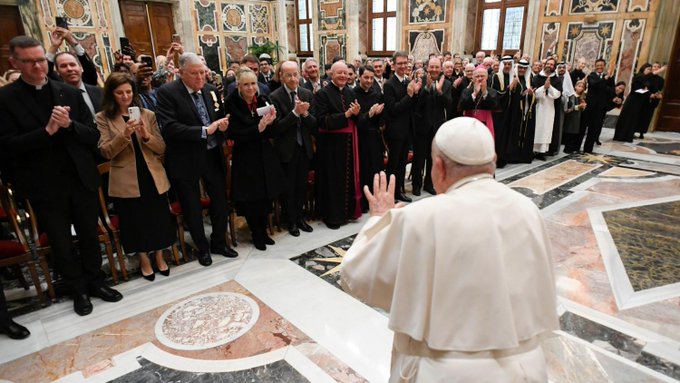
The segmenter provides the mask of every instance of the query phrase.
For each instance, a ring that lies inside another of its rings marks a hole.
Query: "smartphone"
[[[134,106],[128,108],[129,118],[129,120],[134,120],[139,121],[141,118],[141,112],[139,107]]]
[[[56,26],[61,28],[68,29],[69,29],[69,27],[67,19],[65,17],[61,17],[57,16],[56,18],[55,16],[55,22]]]
[[[125,55],[133,55],[133,50],[131,45],[129,39],[125,37],[121,37],[120,40],[120,49],[122,54]]]
[[[213,75],[214,83],[217,84],[222,84],[223,82],[223,78],[221,74],[216,73],[216,74]]]
[[[153,59],[151,56],[147,55],[141,55],[140,58],[141,63],[143,63],[146,67],[153,68]]]
[[[177,43],[181,44],[181,38],[179,34],[173,34],[172,37],[172,41],[173,43]]]

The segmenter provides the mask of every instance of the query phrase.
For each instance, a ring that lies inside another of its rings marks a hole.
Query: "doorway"
[[[165,55],[172,42],[172,36],[175,32],[172,4],[166,3],[151,2],[127,0],[121,0],[119,3],[125,34],[133,47],[137,55],[144,54],[154,57],[158,55]]]
[[[680,83],[680,22],[676,28],[675,38],[670,60],[666,72],[666,77],[664,87],[664,96],[662,100],[658,118],[655,130],[660,131],[665,131],[680,132],[680,87],[674,86]]]
[[[25,34],[23,24],[21,20],[20,14],[18,6],[10,6],[2,5],[0,8],[0,25],[3,25],[0,29],[0,75],[4,74],[6,70],[11,69],[9,62],[10,51],[9,53],[9,41],[16,36]]]

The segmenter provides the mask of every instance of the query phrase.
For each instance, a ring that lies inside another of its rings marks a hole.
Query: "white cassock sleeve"
[[[403,233],[402,229],[394,220],[394,209],[380,217],[371,217],[358,234],[343,260],[341,271],[341,285],[347,292],[370,305],[389,311],[391,307],[402,244],[401,239]]]

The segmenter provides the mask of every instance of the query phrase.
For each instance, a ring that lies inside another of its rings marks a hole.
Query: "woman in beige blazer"
[[[156,276],[148,256],[148,252],[155,252],[156,265],[161,274],[169,276],[169,268],[163,257],[163,250],[173,244],[176,238],[174,221],[171,217],[166,194],[170,186],[162,162],[165,146],[154,113],[143,108],[133,79],[130,75],[122,73],[112,73],[106,81],[101,112],[97,113],[96,120],[101,136],[98,144],[101,154],[110,161],[109,188],[108,192],[113,201],[118,216],[122,245],[127,253],[136,252],[140,258],[141,275],[152,282]],[[142,117],[138,120],[131,120],[128,113],[128,107],[140,107]]]

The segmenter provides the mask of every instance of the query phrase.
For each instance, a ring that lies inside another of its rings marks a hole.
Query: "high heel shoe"
[[[155,279],[155,272],[153,272],[149,275],[145,275],[140,268],[140,272],[143,278],[149,281],[154,281]]]
[[[168,265],[168,268],[165,270],[159,270],[159,273],[164,276],[166,277],[170,275],[170,270]]]

